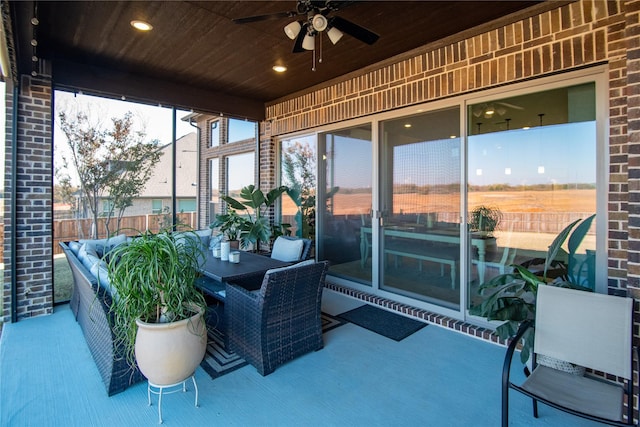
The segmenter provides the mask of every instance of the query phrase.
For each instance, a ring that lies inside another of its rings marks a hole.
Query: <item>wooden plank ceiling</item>
[[[264,104],[331,80],[430,43],[491,22],[507,15],[522,17],[531,11],[539,1],[368,1],[340,2],[345,6],[328,14],[339,16],[379,34],[380,38],[375,44],[369,45],[346,35],[334,46],[324,33],[322,37],[322,60],[312,72],[312,52],[292,53],[294,42],[285,35],[282,27],[303,16],[281,18],[241,24],[231,21],[236,18],[296,10],[296,1],[71,1],[11,2],[11,18],[16,41],[17,60],[21,73],[30,73],[34,66],[33,55],[50,60],[55,87],[81,90],[117,96],[121,94],[142,100],[260,119],[264,116]],[[150,33],[140,33],[129,26],[133,19],[146,20],[154,26]],[[276,64],[287,66],[287,72],[276,74],[271,67]],[[36,27],[29,22],[34,14],[40,22]],[[39,44],[34,48],[30,42],[35,38]]]

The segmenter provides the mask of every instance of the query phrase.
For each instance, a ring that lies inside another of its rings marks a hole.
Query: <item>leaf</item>
[[[543,277],[547,278],[546,277],[548,268],[557,255],[559,250],[571,231],[576,224],[582,220],[578,219],[570,224],[561,231],[556,237],[548,249],[547,256],[545,261],[545,265]]]

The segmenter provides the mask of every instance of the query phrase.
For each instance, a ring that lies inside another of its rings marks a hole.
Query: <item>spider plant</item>
[[[116,247],[110,254],[108,268],[111,285],[115,291],[111,309],[113,328],[116,338],[124,346],[128,362],[135,367],[135,343],[137,330],[136,319],[151,323],[166,323],[190,318],[196,313],[206,308],[204,297],[194,284],[195,280],[199,275],[199,267],[205,260],[198,235],[192,231],[173,233],[169,227],[155,234],[150,231],[143,232],[126,244]]]

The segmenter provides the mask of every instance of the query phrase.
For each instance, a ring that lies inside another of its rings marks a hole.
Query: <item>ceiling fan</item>
[[[296,9],[292,11],[286,11],[263,15],[252,16],[243,18],[233,19],[235,23],[242,24],[266,20],[282,19],[287,17],[291,18],[301,16],[299,20],[293,21],[284,27],[284,32],[290,39],[295,40],[293,49],[294,53],[309,51],[314,51],[314,65],[313,70],[315,70],[315,55],[316,37],[324,31],[335,46],[345,33],[367,44],[371,45],[379,39],[379,35],[359,25],[338,16],[328,16],[332,13],[356,2],[352,0],[348,1],[326,0],[297,0]],[[321,49],[321,37],[318,37],[319,43]],[[318,62],[322,62],[321,55]]]

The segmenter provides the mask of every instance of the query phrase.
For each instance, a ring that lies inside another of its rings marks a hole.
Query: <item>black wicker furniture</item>
[[[225,318],[229,348],[255,367],[261,375],[266,376],[272,372],[279,366],[309,352],[320,350],[323,346],[321,318],[321,300],[328,263],[309,260],[287,267],[270,270],[263,277],[261,286],[255,292],[247,289],[257,289],[256,284],[244,283],[226,283]]]
[[[109,310],[112,300],[111,295],[105,289],[99,285],[98,280],[80,260],[75,252],[68,245],[72,243],[59,242],[62,248],[71,268],[73,277],[73,290],[70,304],[72,310],[81,329],[109,396],[116,394],[125,390],[129,386],[145,378],[137,369],[133,371],[120,350],[114,343],[114,336],[111,329],[109,319]]]

